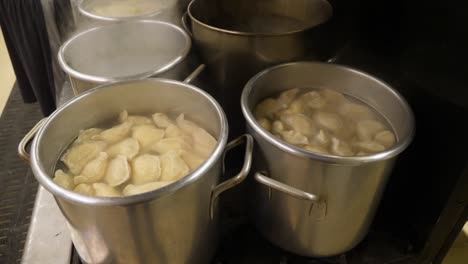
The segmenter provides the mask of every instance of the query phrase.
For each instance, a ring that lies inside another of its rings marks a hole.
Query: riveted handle
[[[18,146],[18,154],[20,158],[29,163],[30,161],[30,155],[26,149],[27,145],[33,140],[36,134],[42,127],[47,119],[48,118],[44,118],[38,122],[23,138],[20,142]]]
[[[256,181],[268,187],[284,193],[296,198],[303,200],[306,200],[314,202],[318,201],[319,199],[317,195],[306,192],[290,186],[268,177],[259,172],[257,172],[254,177]]]

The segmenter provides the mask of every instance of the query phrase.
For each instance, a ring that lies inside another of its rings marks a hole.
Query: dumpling
[[[181,154],[181,155],[183,159],[189,167],[191,172],[197,169],[201,164],[205,162],[206,159],[205,159],[190,151],[183,151]]]
[[[296,131],[292,130],[288,131],[285,131],[281,133],[282,138],[287,142],[291,144],[298,145],[305,145],[309,144],[309,141],[307,137],[300,133]]]
[[[336,104],[336,105],[345,103],[348,101],[343,94],[334,90],[328,89],[323,89],[319,91],[319,92],[322,97],[325,98],[328,103],[332,104]]]
[[[303,148],[305,149],[312,152],[324,154],[329,154],[327,149],[323,147],[320,146],[308,145]]]
[[[271,129],[271,124],[269,120],[265,118],[262,118],[256,121],[260,124],[261,128],[262,126],[265,130],[270,131]]]
[[[143,125],[141,126],[136,126],[132,128],[132,137],[137,140],[141,147],[141,148],[145,149],[149,147],[160,140],[164,137],[165,132],[163,129],[159,129],[151,125]]]
[[[311,136],[315,134],[317,130],[317,129],[314,125],[312,120],[311,120],[307,117],[303,115],[297,114],[285,114],[281,116],[281,121],[292,129],[306,136]]]
[[[175,181],[185,176],[189,173],[189,168],[182,158],[174,151],[170,151],[160,157],[161,161],[162,172],[160,180],[163,181]]]
[[[78,193],[81,194],[90,196],[94,196],[95,195],[95,191],[93,187],[92,186],[88,184],[83,183],[76,186],[73,191]]]
[[[372,141],[362,141],[354,144],[354,148],[355,147],[364,152],[369,153],[374,153],[381,152],[385,150],[385,147],[382,145],[376,142]]]
[[[274,134],[281,135],[285,130],[284,125],[281,121],[277,120],[273,122],[272,127],[272,131]]]
[[[120,192],[115,188],[104,183],[95,183],[92,185],[95,191],[95,195],[97,196],[106,197],[115,197],[122,196]]]
[[[342,114],[341,115],[356,121],[361,120],[367,120],[374,119],[375,115],[374,114],[370,108],[364,105],[353,103],[346,103],[341,105],[338,109],[338,113]]]
[[[167,181],[157,181],[159,182],[154,182],[148,183],[141,185],[136,185],[130,184],[126,186],[123,190],[123,194],[126,196],[135,195],[155,190],[163,187],[172,183],[173,182]]]
[[[158,156],[148,154],[144,154],[135,158],[132,162],[132,182],[138,185],[159,180],[161,176],[161,169],[160,160]]]
[[[153,122],[155,123],[157,127],[162,128],[166,128],[169,126],[174,124],[169,118],[168,116],[162,113],[156,113],[152,115]]]
[[[102,152],[98,154],[98,155],[95,159],[89,162],[83,169],[80,175],[74,177],[74,182],[75,184],[86,183],[94,183],[99,181],[103,178],[107,168],[108,153]]]
[[[111,128],[103,131],[98,135],[94,136],[93,139],[97,140],[101,140],[111,144],[122,140],[128,136],[131,129],[133,125],[133,123],[129,121],[125,121],[125,122]]]
[[[150,118],[143,116],[133,115],[129,115],[127,111],[125,110],[121,112],[119,116],[119,121],[122,123],[126,121],[130,121],[131,122],[135,125],[150,125],[152,124],[152,120]]]
[[[380,132],[385,129],[384,125],[381,123],[377,121],[373,120],[365,120],[358,122],[356,126],[356,133],[360,140],[364,141],[367,140],[371,140],[375,137],[378,132]]]
[[[84,142],[93,139],[91,138],[99,134],[103,131],[102,129],[94,128],[89,128],[91,129],[81,130],[78,137],[75,141],[74,144],[80,144]]]
[[[55,176],[53,180],[55,183],[64,188],[70,190],[72,190],[74,187],[73,177],[69,175],[61,170],[57,170],[55,173]]]
[[[318,133],[313,137],[313,143],[314,143],[319,146],[326,147],[330,144],[330,135],[326,134],[328,133],[321,129],[320,129]]]
[[[350,146],[344,141],[339,140],[338,138],[332,137],[332,140],[331,153],[340,156],[353,156],[354,153],[353,152]]]
[[[338,133],[341,128],[342,128],[343,124],[342,120],[341,120],[340,116],[334,113],[326,112],[317,112],[314,116],[314,120],[316,121],[319,126],[330,131],[334,133]]]
[[[115,157],[119,155],[121,155],[125,156],[129,160],[136,156],[139,152],[140,148],[137,140],[133,138],[128,138],[114,145],[109,147],[106,152],[108,153],[110,157]]]
[[[374,140],[387,148],[388,148],[392,147],[395,143],[396,140],[394,135],[391,131],[387,130],[383,130],[385,131],[378,132],[375,136]]]
[[[130,177],[130,169],[126,156],[122,155],[118,155],[118,156],[110,161],[105,175],[105,181],[111,186],[118,186],[122,184],[127,181]]]
[[[183,151],[187,150],[187,151],[192,149],[190,145],[185,142],[182,138],[165,138],[153,145],[151,149],[156,152],[160,154],[164,154],[168,152],[173,151],[177,153],[181,153]]]
[[[285,107],[280,106],[280,103],[276,100],[271,98],[267,98],[261,102],[255,107],[255,111],[254,111],[256,119],[263,118],[273,118],[274,114],[278,111]]]
[[[312,91],[304,94],[300,97],[303,102],[309,107],[316,110],[321,109],[326,105],[326,99],[322,96],[316,91]]]
[[[107,145],[105,142],[99,141],[88,141],[81,144],[72,146],[62,157],[61,159],[64,163],[69,169],[72,174],[76,175],[80,174],[84,166],[96,157],[99,153],[103,151]]]
[[[206,130],[198,126],[194,123],[185,119],[184,114],[181,114],[176,120],[178,127],[182,129],[186,133],[191,135],[193,140],[193,151],[202,157],[208,157],[212,152],[216,146],[217,142],[215,138],[209,134]]]
[[[292,89],[282,92],[278,98],[278,103],[282,106],[280,107],[286,108],[292,103],[297,96],[299,89],[297,88],[293,89]]]

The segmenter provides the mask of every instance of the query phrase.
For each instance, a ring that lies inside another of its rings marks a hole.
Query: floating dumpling
[[[343,124],[342,120],[341,120],[340,116],[334,113],[326,112],[317,112],[314,116],[314,120],[316,121],[319,126],[330,131],[334,133],[338,133],[341,128],[342,128]]]
[[[161,140],[152,146],[152,150],[160,154],[164,154],[171,151],[176,151],[174,152],[180,153],[183,151],[187,150],[191,150],[192,148],[186,141],[181,138],[166,138]]]
[[[283,114],[280,118],[283,123],[288,126],[293,130],[302,134],[306,136],[311,136],[315,134],[317,130],[318,129],[314,126],[313,121],[304,115],[296,114]]]
[[[115,157],[119,155],[121,155],[125,156],[129,160],[136,156],[139,152],[140,147],[137,140],[133,138],[128,138],[108,148],[107,151],[110,157]]]
[[[338,112],[342,115],[353,120],[370,120],[375,118],[375,116],[371,109],[367,106],[354,103],[346,103],[342,105],[338,108]]]
[[[212,136],[205,130],[194,123],[190,121],[186,120],[182,113],[176,120],[178,127],[182,129],[186,133],[192,136],[193,142],[193,150],[200,156],[205,158],[209,156],[215,148],[217,143],[216,139]]]
[[[262,126],[265,130],[270,131],[271,129],[271,124],[269,120],[265,118],[262,118],[258,120],[258,121],[261,127]]]
[[[128,121],[134,124],[135,125],[150,125],[153,123],[151,119],[147,117],[143,116],[135,115],[129,115],[127,111],[125,109],[119,116],[119,121],[123,123],[124,122]]]
[[[152,146],[152,145],[160,140],[164,137],[165,132],[163,129],[159,129],[155,127],[152,125],[142,125],[140,126],[136,126],[132,128],[132,137],[137,140],[141,147],[141,148],[145,149]]]
[[[370,140],[374,138],[378,132],[379,132],[385,129],[385,126],[381,123],[377,121],[373,120],[365,120],[358,122],[356,126],[356,133],[360,140]]]
[[[353,156],[354,153],[349,145],[349,144],[344,141],[342,141],[337,138],[334,137],[330,140],[332,140],[331,153],[340,156]]]
[[[73,191],[84,195],[93,196],[95,195],[95,191],[93,187],[92,186],[88,184],[83,183],[78,185],[73,189]]]
[[[158,156],[148,154],[144,154],[135,158],[132,162],[132,182],[138,185],[147,183],[159,180],[161,176],[161,167],[160,160]]]
[[[297,95],[299,91],[300,90],[296,88],[294,89],[287,90],[281,93],[278,98],[278,103],[279,103],[281,107],[286,108],[293,102]]]
[[[104,130],[96,128],[95,128],[92,128],[88,129],[80,131],[78,138],[75,140],[74,144],[80,144],[86,141],[90,140],[95,136],[99,134]]]
[[[326,104],[326,99],[319,94],[319,93],[315,91],[311,91],[311,92],[306,93],[301,96],[301,101],[302,101],[309,107],[313,109],[322,109]]]
[[[281,133],[282,138],[287,142],[291,144],[298,145],[305,145],[309,144],[309,141],[307,137],[300,133],[296,131],[292,130],[288,131],[285,131]]]
[[[273,122],[272,127],[272,131],[274,134],[281,135],[281,133],[285,131],[284,125],[281,121],[277,120]]]
[[[160,157],[161,161],[162,172],[160,180],[163,181],[175,181],[185,176],[189,173],[189,168],[183,159],[179,156],[177,152],[173,151],[170,151]]]
[[[72,146],[64,155],[61,159],[68,168],[72,174],[76,175],[80,174],[84,166],[92,160],[101,152],[104,150],[107,144],[101,141],[88,141],[81,144]]]
[[[191,171],[193,171],[197,169],[201,164],[205,162],[206,159],[205,159],[190,151],[183,151],[181,154],[181,155],[183,159],[189,167]]]
[[[327,102],[333,104],[337,105],[342,104],[348,102],[348,101],[343,94],[334,90],[328,89],[323,89],[319,91],[319,92],[322,97],[326,99]]]
[[[95,195],[97,196],[106,197],[116,197],[121,196],[121,193],[115,188],[104,183],[94,183],[92,186],[95,191]]]
[[[86,183],[94,183],[99,181],[103,178],[107,168],[108,153],[102,152],[98,154],[98,155],[95,159],[89,162],[83,169],[80,175],[79,175],[74,178],[74,182],[75,184]]]
[[[313,137],[313,142],[319,146],[326,147],[330,144],[330,136],[324,130],[320,129],[318,133]]]
[[[122,184],[127,181],[130,177],[130,169],[126,156],[122,155],[118,155],[118,156],[111,160],[109,163],[105,176],[105,181],[111,186],[118,186]]]
[[[156,113],[152,115],[153,122],[155,123],[157,127],[161,128],[165,128],[169,127],[169,126],[174,124],[167,115],[166,115],[162,113]]]
[[[277,100],[270,98],[264,100],[257,105],[255,109],[255,117],[258,118],[264,118],[264,117],[268,118],[272,118],[277,111],[284,108],[282,108]]]
[[[122,140],[127,137],[133,125],[133,123],[129,121],[125,121],[124,123],[120,124],[109,129],[103,131],[98,135],[94,136],[93,139],[97,140],[101,140],[111,144]]]
[[[55,177],[54,177],[53,181],[60,186],[66,189],[71,190],[74,188],[74,182],[73,177],[69,175],[61,170],[57,170],[55,173]]]
[[[387,130],[383,130],[385,131],[378,132],[375,136],[374,140],[387,148],[388,148],[392,147],[395,143],[396,140],[394,135],[391,131]]]
[[[167,181],[160,181],[158,182],[154,182],[148,183],[141,185],[136,185],[130,184],[126,186],[123,190],[123,194],[126,196],[133,195],[135,195],[151,191],[161,188],[172,183],[173,182]]]

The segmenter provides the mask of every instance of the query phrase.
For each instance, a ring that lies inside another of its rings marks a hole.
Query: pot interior
[[[254,0],[194,0],[189,7],[189,11],[193,18],[205,24],[222,29],[227,30],[242,32],[265,34],[280,34],[304,30],[323,23],[331,18],[333,11],[331,5],[325,0],[297,0],[293,1],[285,0],[274,0],[270,1]]]
[[[107,85],[94,89],[79,96],[62,106],[51,115],[36,137],[32,152],[33,168],[40,183],[55,194],[63,195],[65,190],[57,186],[50,179],[53,175],[58,161],[63,152],[72,141],[76,139],[80,130],[95,127],[100,127],[116,120],[121,111],[126,110],[131,114],[138,114],[145,115],[160,112],[175,116],[181,113],[185,114],[186,118],[194,121],[204,128],[217,139],[218,143],[212,155],[204,165],[211,166],[222,154],[227,138],[227,121],[221,108],[214,99],[202,91],[190,85],[171,80],[159,79],[146,79],[142,80],[116,83]],[[191,177],[198,177],[204,173],[203,171],[197,174],[196,171],[190,175],[182,178],[179,182]],[[89,197],[97,200],[106,198],[100,197]]]
[[[388,156],[389,152],[394,152],[391,154],[397,154],[403,150],[409,143],[412,139],[414,125],[413,114],[407,103],[400,94],[395,91],[386,84],[375,78],[365,73],[342,66],[324,63],[306,62],[297,62],[276,66],[268,69],[254,76],[247,84],[242,96],[242,107],[249,123],[254,126],[257,130],[261,130],[260,126],[255,120],[252,113],[256,105],[262,100],[268,97],[275,97],[283,91],[295,88],[330,89],[338,91],[344,94],[367,104],[380,114],[388,123],[392,127],[397,139],[396,145],[384,152],[376,154],[379,158],[381,154]],[[339,159],[355,159],[359,161],[360,157],[342,157]]]
[[[171,68],[180,61],[188,54],[191,44],[190,38],[182,29],[168,23],[153,21],[127,21],[94,28],[81,33],[73,37],[63,45],[59,53],[59,60],[63,69],[72,76],[83,80],[99,82],[106,82],[137,78],[148,77],[165,71]]]

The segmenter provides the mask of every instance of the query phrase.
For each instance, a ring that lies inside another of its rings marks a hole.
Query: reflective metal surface
[[[154,76],[181,80],[186,74],[186,58],[190,50],[191,44],[190,37],[180,28],[166,22],[141,20],[143,21],[129,21],[96,27],[77,34],[64,43],[59,50],[58,58],[61,67],[70,77],[70,82],[76,95],[95,87],[112,82],[144,78]]]
[[[250,80],[246,86],[242,95],[242,110],[247,121],[248,131],[255,137],[257,147],[252,172],[265,171],[270,178],[299,190],[318,196],[318,201],[314,201],[302,200],[279,191],[271,190],[271,185],[258,184],[254,193],[254,213],[257,227],[270,241],[282,248],[297,254],[307,256],[327,256],[340,254],[352,248],[361,241],[367,232],[379,202],[396,157],[400,153],[408,146],[412,139],[414,131],[414,122],[412,112],[405,100],[395,91],[384,83],[364,73],[341,66],[321,63],[299,62],[273,67],[260,73]],[[341,157],[311,153],[283,142],[262,128],[255,120],[251,111],[260,100],[295,87],[325,88],[334,89],[367,103],[385,117],[392,126],[398,140],[397,144],[384,152],[362,157]]]
[[[329,56],[320,45],[326,38],[321,26],[332,17],[332,7],[326,0],[307,0],[287,1],[283,0],[265,1],[257,1],[243,0],[237,1],[193,0],[188,8],[189,26],[197,49],[219,87],[221,96],[219,100],[227,114],[230,125],[230,132],[234,134],[241,134],[243,130],[243,120],[238,101],[245,83],[255,74],[269,66],[308,57],[312,59],[324,58]]]
[[[110,84],[85,93],[73,99],[54,112],[47,120],[34,139],[31,154],[31,165],[34,173],[40,184],[53,194],[68,223],[74,245],[85,263],[185,263],[189,261],[195,263],[205,263],[210,260],[217,244],[217,200],[212,198],[215,189],[228,189],[220,187],[227,184],[232,187],[246,177],[250,167],[250,158],[246,160],[246,164],[236,178],[225,183],[219,183],[227,138],[227,123],[222,109],[208,94],[188,84],[162,79],[147,79]],[[197,122],[218,139],[218,143],[212,155],[201,167],[179,181],[157,190],[139,195],[113,198],[84,196],[64,189],[55,184],[50,177],[62,152],[80,129],[96,126],[115,117],[120,111],[125,109],[134,113],[151,113],[159,111],[169,113],[186,113],[189,118]],[[251,158],[252,142],[250,136],[246,136],[246,155]],[[210,207],[214,207],[212,220],[210,217]]]

